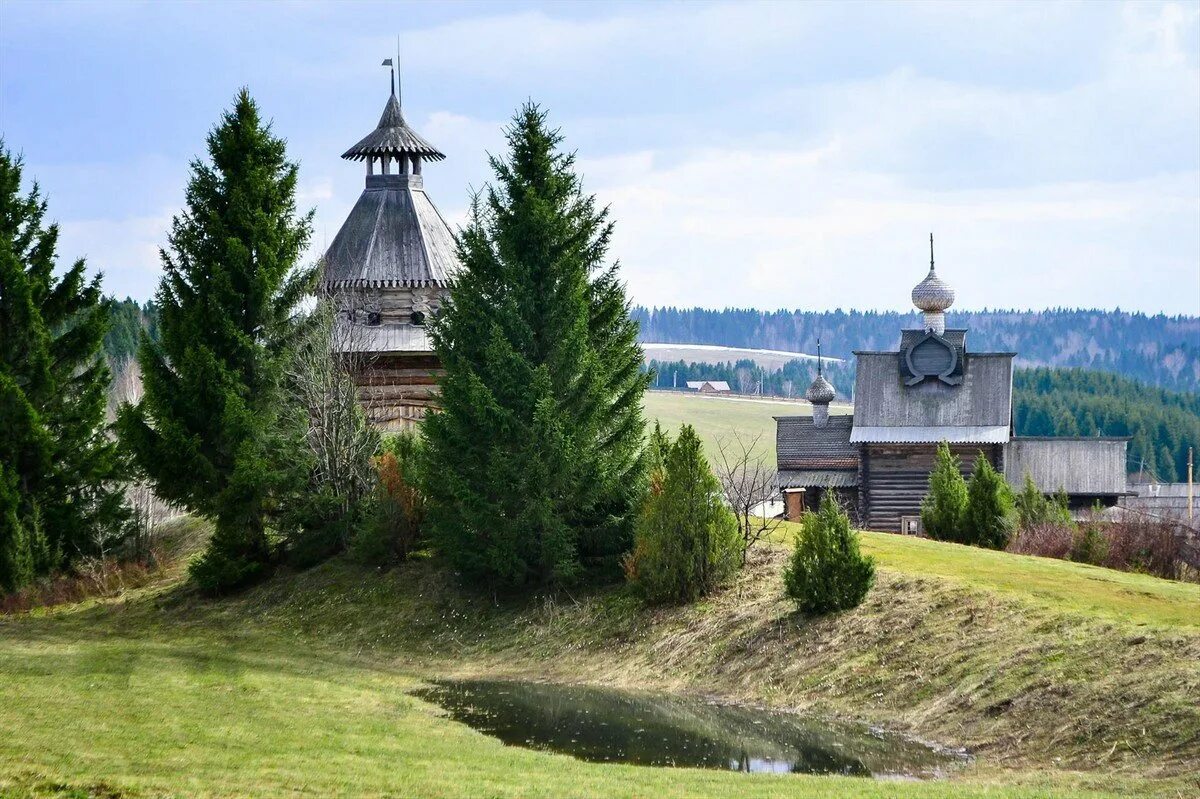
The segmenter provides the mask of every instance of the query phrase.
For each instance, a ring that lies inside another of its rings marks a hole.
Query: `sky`
[[[935,235],[939,274],[956,288],[959,309],[1082,307],[1200,315],[1200,2],[689,3],[357,3],[351,2],[57,3],[0,0],[0,133],[49,197],[51,218],[61,222],[60,260],[86,256],[91,269],[104,271],[106,292],[146,300],[157,284],[168,225],[182,207],[190,160],[203,155],[205,135],[246,85],[300,164],[300,205],[317,210],[311,259],[333,238],[362,188],[364,167],[338,156],[375,126],[389,92],[385,59],[401,49],[404,109],[410,124],[449,157],[425,169],[425,189],[454,226],[463,220],[470,193],[490,181],[487,154],[504,152],[503,126],[527,99],[543,104],[577,156],[586,189],[610,207],[616,226],[612,247],[633,301],[648,305],[825,309],[909,309],[909,291],[927,272],[929,232]]]

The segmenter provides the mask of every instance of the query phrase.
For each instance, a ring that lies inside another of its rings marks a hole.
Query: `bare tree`
[[[300,411],[307,415],[306,442],[315,462],[311,479],[315,487],[327,489],[338,499],[343,513],[348,512],[375,487],[376,479],[371,459],[378,449],[379,435],[369,424],[362,408],[354,378],[370,365],[369,329],[354,319],[353,295],[318,297],[303,337],[296,348],[288,370],[288,381]]]
[[[781,518],[768,514],[767,505],[775,496],[777,485],[777,473],[766,459],[761,445],[762,433],[750,437],[736,430],[730,435],[717,438],[716,472],[727,500],[734,512],[744,544],[742,557],[744,565],[749,547],[767,537],[781,525]]]
[[[754,375],[748,367],[738,367],[735,373],[737,385],[737,389],[739,393],[748,394],[753,392],[755,385]]]

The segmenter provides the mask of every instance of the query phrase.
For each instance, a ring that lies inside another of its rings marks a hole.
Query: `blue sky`
[[[448,218],[461,221],[470,189],[488,181],[486,153],[502,149],[501,126],[527,97],[546,105],[580,159],[586,187],[611,206],[617,225],[613,246],[634,300],[648,304],[822,308],[907,308],[909,288],[925,273],[928,232],[936,234],[939,272],[957,288],[960,308],[1078,306],[1200,314],[1200,3],[416,3],[52,3],[0,1],[0,131],[47,192],[63,231],[60,259],[85,255],[113,293],[147,298],[158,280],[157,249],[182,201],[189,160],[202,153],[204,135],[243,84],[249,88],[301,164],[301,204],[317,210],[313,258],[334,235],[362,187],[362,168],[337,156],[374,126],[387,95],[387,72],[379,64],[402,38],[405,112],[413,126],[449,156],[426,170],[426,189]]]

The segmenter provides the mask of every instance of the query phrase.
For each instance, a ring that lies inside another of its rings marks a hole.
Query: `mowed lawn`
[[[737,433],[748,439],[759,437],[760,450],[769,463],[774,464],[776,455],[774,416],[807,415],[811,414],[811,406],[807,402],[739,397],[730,397],[662,391],[648,391],[645,396],[645,413],[648,423],[658,420],[666,430],[676,433],[683,422],[693,425],[703,441],[710,460],[714,457],[718,440]],[[850,406],[833,405],[831,413],[850,413]]]

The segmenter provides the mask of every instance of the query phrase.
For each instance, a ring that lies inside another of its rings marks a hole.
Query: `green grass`
[[[973,587],[997,592],[1043,608],[1140,624],[1200,628],[1200,584],[1165,580],[1143,574],[1127,573],[1094,566],[1053,559],[1019,555],[884,533],[863,532],[861,538],[864,551],[876,557],[880,564],[896,570],[945,578]]]
[[[847,778],[742,775],[698,770],[657,769],[583,763],[567,757],[512,748],[438,716],[431,707],[407,695],[419,682],[404,672],[330,651],[299,651],[283,642],[217,636],[190,640],[31,640],[5,647],[0,664],[8,678],[0,692],[0,725],[10,733],[0,738],[0,796],[189,796],[621,797],[1028,797],[1052,795],[1039,785],[991,789],[986,783],[906,785]],[[1107,795],[1076,792],[1070,780],[1062,796]]]
[[[896,571],[944,578],[959,584],[1000,594],[1036,607],[1141,625],[1200,628],[1200,584],[1159,579],[1149,575],[1124,572],[1061,560],[1012,554],[927,539],[864,531],[860,533],[863,552],[875,557],[879,565]],[[785,521],[774,536],[777,541],[788,543],[799,525]]]
[[[1200,789],[1189,773],[1200,758],[1200,637],[1194,626],[1195,587],[897,536],[866,534],[863,546],[880,560],[879,581],[861,608],[821,620],[797,616],[781,594],[779,573],[787,551],[772,546],[758,550],[736,584],[700,604],[648,610],[621,589],[504,603],[464,590],[437,564],[418,562],[381,574],[338,559],[300,574],[286,574],[232,599],[209,603],[176,582],[136,591],[121,601],[95,602],[0,620],[0,796],[137,796],[726,797],[975,797],[1188,796]],[[510,748],[439,716],[435,709],[405,693],[423,680],[448,675],[512,676],[701,694],[869,721],[975,751],[978,762],[945,781],[908,784],[830,777],[751,775],[591,764],[556,755]]]
[[[749,439],[759,435],[761,451],[769,463],[774,463],[776,454],[774,416],[811,414],[811,406],[804,402],[781,400],[738,398],[664,391],[650,391],[645,394],[645,413],[648,420],[658,420],[668,431],[677,432],[680,424],[687,423],[694,425],[703,442],[711,461],[714,456],[718,439],[737,432]],[[832,413],[849,413],[849,406],[834,405]]]

